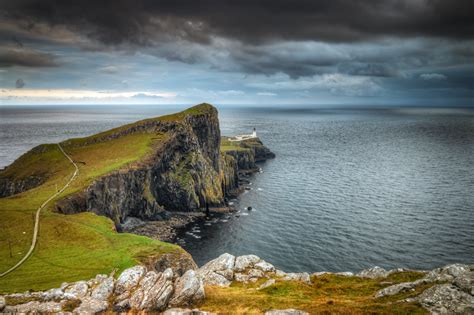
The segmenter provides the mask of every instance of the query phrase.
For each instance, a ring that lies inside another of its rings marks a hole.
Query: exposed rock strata
[[[20,193],[27,190],[31,189],[40,185],[45,181],[45,178],[38,176],[32,176],[22,179],[13,179],[9,177],[0,178],[0,198]]]

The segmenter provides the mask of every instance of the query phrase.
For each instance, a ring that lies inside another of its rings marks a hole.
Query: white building
[[[250,139],[257,138],[257,135],[256,128],[254,128],[252,134],[248,134],[238,135],[234,137],[229,138],[229,141],[240,141]]]

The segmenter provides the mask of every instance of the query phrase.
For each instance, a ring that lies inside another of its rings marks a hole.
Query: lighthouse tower
[[[257,138],[257,135],[256,128],[253,128],[252,138]]]

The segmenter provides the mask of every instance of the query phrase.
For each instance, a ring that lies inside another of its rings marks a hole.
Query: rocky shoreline
[[[349,272],[332,273],[328,272],[303,273],[288,273],[277,269],[271,264],[254,255],[234,256],[226,253],[211,261],[200,268],[193,267],[183,272],[169,267],[161,271],[139,265],[125,270],[119,275],[98,275],[92,279],[70,283],[63,283],[60,287],[41,292],[29,292],[10,294],[0,297],[0,312],[11,314],[24,313],[57,313],[70,312],[80,314],[93,314],[107,312],[164,312],[164,314],[210,314],[209,312],[189,309],[189,307],[200,306],[206,298],[206,287],[228,287],[235,283],[253,283],[264,280],[255,290],[264,290],[282,282],[288,281],[305,285],[310,285],[319,278],[330,274],[358,279],[379,279],[385,286],[372,297],[378,299],[414,290],[420,287],[426,287],[419,295],[398,301],[400,303],[418,303],[432,314],[472,314],[474,310],[474,266],[462,264],[453,264],[427,271],[417,271],[423,274],[422,278],[415,281],[394,284],[383,280],[392,274],[410,271],[405,269],[386,270],[378,266],[355,273]],[[284,310],[267,310],[265,314],[308,314],[308,312],[292,309]]]

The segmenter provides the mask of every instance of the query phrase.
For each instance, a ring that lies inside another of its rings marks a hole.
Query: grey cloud
[[[365,64],[355,62],[357,63],[341,64],[339,67],[339,71],[345,73],[352,75],[364,76],[385,77],[395,77],[400,75],[399,71],[391,66],[386,64],[374,63],[369,63]]]
[[[25,83],[23,79],[17,79],[15,83],[15,87],[21,89],[19,88],[23,88],[25,85]]]
[[[106,66],[101,68],[100,67],[99,71],[106,74],[115,74],[119,72],[119,71],[118,67],[114,66]]]
[[[425,74],[421,74],[420,77],[421,79],[426,80],[445,80],[447,77],[445,75],[436,73],[427,73]]]
[[[139,99],[161,99],[164,97],[157,95],[153,95],[142,93],[138,93],[134,95],[133,94],[132,98]]]

